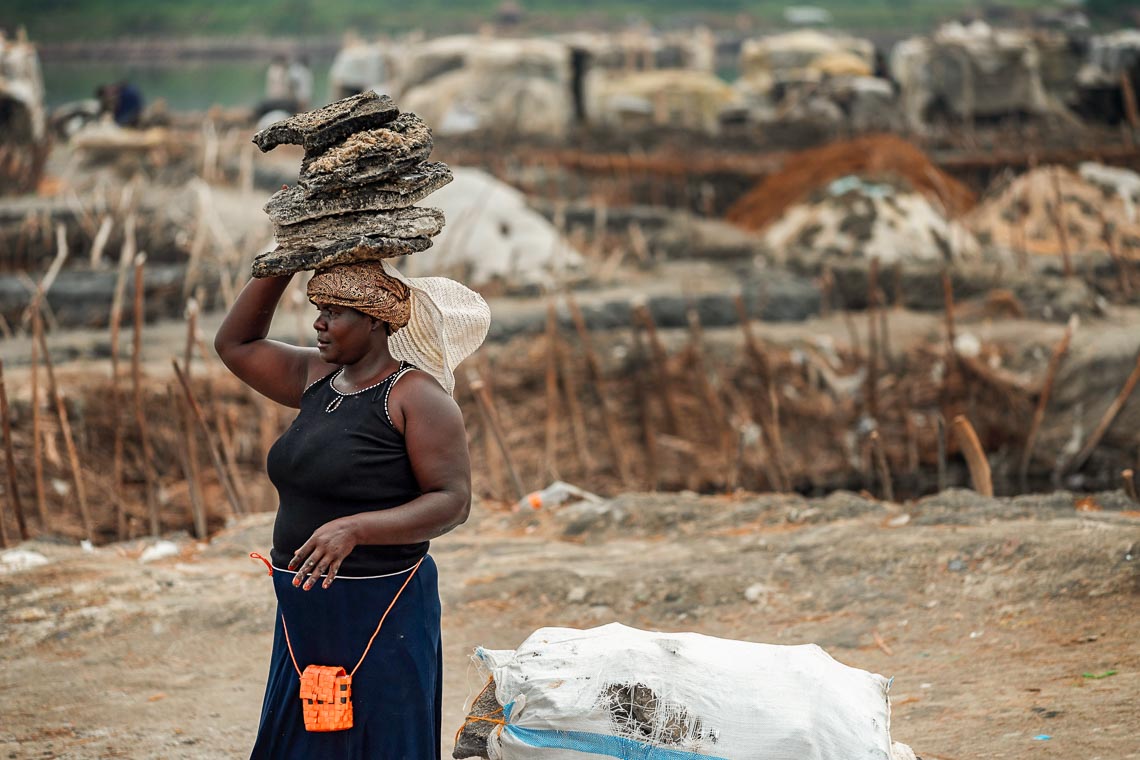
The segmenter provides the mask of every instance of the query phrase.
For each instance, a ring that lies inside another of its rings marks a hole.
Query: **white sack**
[[[492,672],[507,724],[492,732],[487,746],[491,760],[580,760],[591,757],[637,758],[647,760],[700,760],[704,758],[783,760],[889,760],[892,756],[889,722],[888,680],[882,676],[842,665],[816,645],[779,646],[720,639],[699,634],[644,632],[615,623],[594,629],[542,628],[533,634],[515,651],[477,649],[476,657]],[[649,688],[656,696],[655,709],[634,714],[621,702],[635,686],[643,696]]]

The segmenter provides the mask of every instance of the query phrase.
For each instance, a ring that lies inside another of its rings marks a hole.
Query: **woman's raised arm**
[[[302,348],[266,339],[279,300],[290,282],[291,276],[252,279],[244,287],[216,333],[214,346],[224,364],[240,379],[258,392],[279,403],[298,409],[303,391],[313,377],[319,377],[336,368],[321,361],[316,348]]]

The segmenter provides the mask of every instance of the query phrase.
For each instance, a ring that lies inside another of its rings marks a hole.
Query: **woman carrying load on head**
[[[489,325],[488,306],[477,294],[446,278],[405,278],[384,262],[338,265],[317,273],[308,284],[308,296],[316,306],[317,348],[301,348],[266,339],[273,314],[290,276],[254,280],[246,285],[218,330],[214,345],[227,367],[252,388],[279,403],[299,409],[297,417],[268,453],[267,471],[280,496],[270,561],[278,608],[271,664],[252,760],[313,760],[317,758],[439,758],[441,746],[441,683],[440,606],[435,565],[428,553],[429,541],[466,521],[470,503],[470,468],[463,419],[452,397],[455,366],[481,343]],[[356,665],[351,681],[352,727],[345,730],[307,730],[309,713],[303,713],[299,675],[310,666],[341,666],[349,672]]]

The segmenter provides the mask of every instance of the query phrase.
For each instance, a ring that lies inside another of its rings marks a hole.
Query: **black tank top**
[[[340,517],[401,506],[422,494],[412,470],[403,436],[394,428],[387,411],[389,393],[394,382],[412,366],[402,363],[400,369],[374,386],[352,394],[340,394],[331,384],[343,368],[317,381],[304,391],[298,416],[268,452],[267,472],[279,495],[279,506],[274,526],[271,559],[276,566],[285,568],[295,553],[321,525]],[[427,553],[429,544],[425,542],[408,545],[358,545],[342,563],[339,576],[379,575],[406,569]]]

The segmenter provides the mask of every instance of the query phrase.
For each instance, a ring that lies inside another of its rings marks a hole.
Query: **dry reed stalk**
[[[690,337],[690,352],[697,382],[698,390],[708,412],[706,416],[708,427],[714,438],[719,439],[723,458],[727,465],[732,456],[733,442],[733,435],[723,403],[710,382],[706,357],[703,346],[703,332],[698,310],[690,304],[687,310],[687,315]]]
[[[742,298],[739,294],[733,299],[743,334],[747,353],[760,381],[762,390],[755,405],[763,435],[767,437],[772,450],[774,465],[779,476],[774,482],[780,484],[779,490],[783,490],[791,484],[785,464],[779,418],[778,397],[776,393],[769,360],[766,353],[753,335],[751,319]]]
[[[605,391],[605,384],[599,359],[594,349],[593,342],[583,316],[573,296],[567,294],[567,304],[587,360],[587,366],[594,384],[594,390],[602,413],[604,426],[612,456],[622,483],[627,485],[632,483],[632,477],[626,452],[620,441],[620,437],[616,425],[616,419]]]
[[[1059,177],[1060,169],[1055,166],[1050,173],[1050,177],[1054,198],[1054,213],[1051,218],[1058,234],[1061,251],[1064,277],[1071,277],[1073,273],[1071,257],[1070,242],[1068,237],[1067,222],[1064,210],[1064,202],[1060,186]]]
[[[113,219],[109,216],[104,216],[102,220],[93,242],[90,254],[90,265],[92,269],[98,269],[101,265],[103,252],[109,239],[113,226]]]
[[[54,368],[42,326],[38,333],[38,337],[48,379],[49,395],[54,401],[67,453],[70,468],[87,540],[94,543],[94,531],[79,459],[70,422],[65,403],[54,374]]]
[[[153,465],[154,459],[149,437],[149,429],[143,406],[141,369],[142,335],[145,316],[144,309],[145,273],[146,254],[140,253],[134,259],[133,337],[132,342],[132,384],[135,419],[139,433],[142,452],[142,467],[144,476],[151,535],[156,537],[160,535],[161,529],[158,509],[156,476]]]
[[[770,411],[770,424],[765,429],[772,447],[775,465],[779,473],[781,481],[786,489],[790,488],[791,480],[785,462],[785,452],[782,441],[779,400],[777,391],[774,383],[769,383],[768,388]]]
[[[23,542],[29,538],[22,502],[19,493],[16,476],[16,466],[12,439],[10,413],[3,373],[3,363],[0,359],[0,423],[2,423],[7,471],[8,494],[16,517],[20,538]]]
[[[40,336],[42,332],[42,321],[39,309],[35,309],[32,318],[31,378],[32,449],[35,493],[37,510],[41,523],[41,529],[49,531],[51,524],[46,503],[41,432],[41,417],[39,385],[39,371],[40,359],[39,354]]]
[[[42,308],[47,308],[47,295],[68,257],[68,250],[65,227],[61,224],[56,228],[56,254],[39,284],[31,287],[33,294],[32,300],[21,316],[20,325],[21,330],[27,328],[34,312]]]
[[[185,399],[192,409],[194,417],[206,438],[208,450],[220,484],[222,485],[233,514],[240,515],[246,512],[229,478],[218,449],[218,444],[188,381],[177,359],[172,359],[172,365],[184,395]]]
[[[1070,318],[1063,335],[1054,348],[1047,366],[1044,380],[1026,440],[1019,466],[1019,482],[1022,492],[1027,491],[1027,480],[1028,470],[1039,431],[1044,419],[1048,403],[1050,399],[1056,375],[1062,361],[1067,353],[1079,319],[1075,315]]]
[[[234,436],[236,426],[234,417],[235,411],[215,398],[214,405],[215,423],[227,474],[244,512],[248,512],[249,499],[241,477]]]
[[[1124,490],[1131,500],[1140,504],[1140,496],[1138,494],[1134,478],[1134,471],[1131,469],[1125,469],[1121,471],[1121,476],[1124,483]]]
[[[589,444],[585,417],[580,402],[573,368],[570,363],[569,348],[564,340],[559,339],[556,350],[563,395],[570,418],[572,435],[574,440],[575,452],[581,471],[587,474],[593,473],[596,465]]]
[[[1120,85],[1122,97],[1129,126],[1134,131],[1140,128],[1140,109],[1138,109],[1136,93],[1127,68],[1122,68],[1120,74]]]
[[[526,496],[526,492],[521,482],[498,422],[493,399],[487,386],[474,370],[469,370],[467,374],[472,392],[476,399],[478,407],[485,423],[490,430],[505,462],[510,479],[518,500],[523,500]]]
[[[639,418],[641,425],[645,450],[648,486],[650,491],[658,490],[660,475],[656,432],[648,393],[637,393]],[[649,359],[641,331],[635,326],[632,332],[633,342],[633,357],[638,369],[635,375],[643,387],[652,382],[649,376]]]
[[[963,415],[957,415],[952,422],[953,429],[967,463],[971,478],[973,489],[982,495],[990,497],[994,495],[991,470],[990,466],[975,430],[967,418]]]
[[[894,502],[894,494],[893,483],[889,466],[879,432],[873,431],[869,435],[873,455],[881,486],[883,490],[883,498],[888,502]]]
[[[123,487],[124,445],[123,428],[121,412],[122,400],[120,361],[120,336],[122,313],[122,304],[125,294],[126,280],[136,253],[136,220],[133,213],[129,213],[124,224],[124,241],[121,249],[109,320],[112,405],[114,410],[113,447],[113,486],[116,502],[116,529],[119,540],[126,540],[127,522]]]
[[[1135,387],[1140,380],[1140,354],[1138,354],[1135,365],[1117,396],[1105,411],[1097,426],[1085,444],[1069,466],[1069,471],[1075,472],[1081,469],[1100,442],[1131,395]]]
[[[205,540],[206,536],[201,510],[201,503],[196,499],[194,478],[191,468],[188,445],[174,446],[180,468],[187,483],[190,513],[190,524],[196,539]],[[180,410],[173,415],[174,434],[185,444],[194,436],[193,426],[188,427],[188,405],[175,390],[173,384],[167,384],[167,395],[169,408]]]
[[[877,258],[873,258],[870,262],[868,273],[868,353],[866,391],[868,415],[875,421],[879,416],[878,391],[879,347],[879,337],[877,321],[877,314],[879,309],[878,296],[879,262]]]
[[[947,443],[945,418],[940,412],[936,418],[937,452],[937,488],[938,492],[945,491],[948,485],[947,460]]]
[[[546,408],[544,460],[544,470],[550,480],[559,480],[558,469],[556,465],[557,452],[559,400],[557,343],[558,339],[557,313],[554,301],[550,299],[547,304],[545,355],[546,364],[545,373]]]
[[[649,354],[642,357],[653,364],[656,382],[650,383],[658,389],[666,419],[667,433],[677,435],[680,428],[681,413],[674,392],[673,384],[669,378],[667,354],[658,334],[655,323],[649,310],[645,305],[638,305],[633,310],[634,318],[645,331],[649,346]]]
[[[905,424],[907,443],[907,468],[908,474],[912,476],[917,475],[920,465],[919,452],[919,448],[917,436],[917,428],[913,412],[907,412],[905,419]]]
[[[188,404],[179,402],[173,408],[179,408],[182,413],[181,431],[184,438],[186,449],[186,474],[192,522],[198,540],[205,540],[207,536],[206,508],[199,461],[198,442],[192,418],[193,412]],[[192,359],[196,341],[199,307],[196,299],[189,298],[186,308],[187,334],[183,360],[188,383],[192,375]]]

